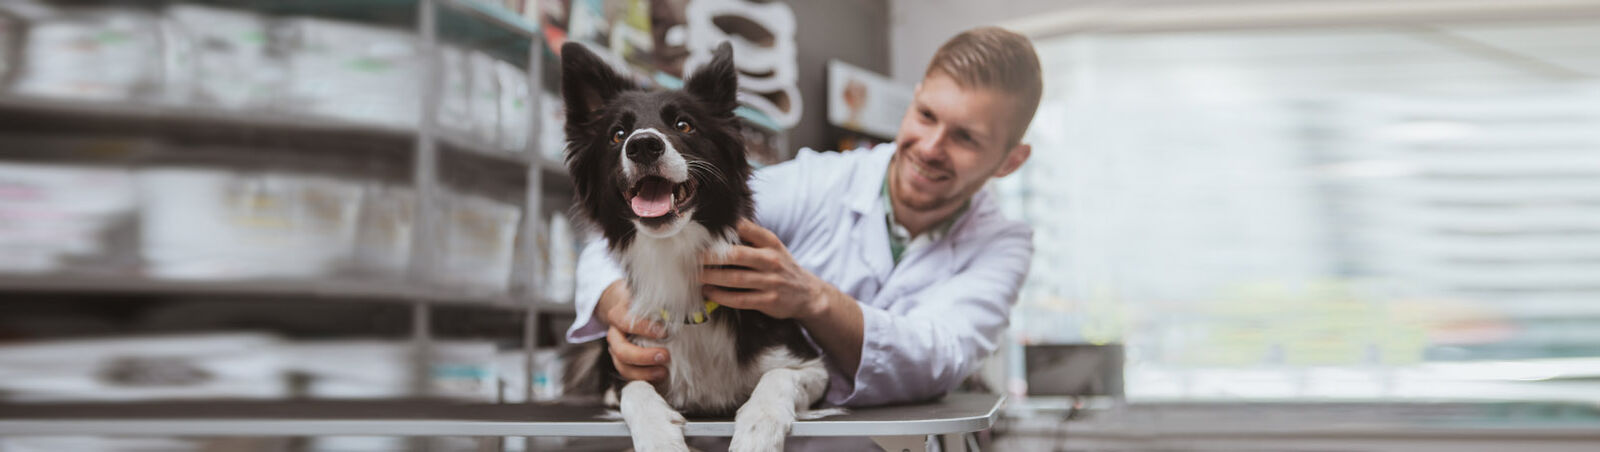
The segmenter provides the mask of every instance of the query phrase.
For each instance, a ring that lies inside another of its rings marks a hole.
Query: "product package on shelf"
[[[472,136],[472,109],[471,66],[468,62],[468,50],[455,45],[440,45],[439,49],[440,57],[441,100],[437,112],[437,122],[444,132],[464,136]]]
[[[502,294],[508,292],[515,251],[515,242],[522,211],[517,205],[482,197],[458,193],[448,193],[444,198],[442,219],[443,247],[437,267],[439,282],[452,287],[478,293]]]
[[[281,344],[274,336],[252,333],[214,333],[41,341],[0,346],[0,393],[5,401],[24,402],[67,401],[114,401],[233,398],[282,398],[288,396],[284,364],[278,351]]]
[[[77,257],[79,261],[112,262],[120,260],[109,256],[118,251],[107,236],[120,224],[131,223],[135,208],[134,179],[129,170],[96,166],[0,163],[0,273],[30,273],[68,270],[68,258]]]
[[[560,399],[563,394],[562,377],[565,364],[559,351],[554,349],[541,349],[533,352],[533,395],[531,400],[528,396],[526,383],[528,379],[527,366],[528,354],[520,350],[501,351],[496,357],[499,382],[502,391],[502,400],[507,403],[519,403],[552,401]]]
[[[286,344],[284,348],[288,369],[308,378],[303,396],[324,399],[354,399],[401,398],[414,396],[413,387],[416,347],[407,341],[367,340],[331,340],[327,341],[302,341]],[[495,402],[498,392],[496,378],[497,367],[495,345],[491,342],[465,341],[436,341],[429,344],[427,387],[432,397],[485,402]]]
[[[472,101],[470,102],[471,136],[474,142],[486,146],[494,146],[498,140],[499,106],[500,89],[495,70],[496,60],[485,52],[473,51],[467,54],[470,69]],[[483,149],[488,152],[493,149]]]
[[[18,56],[13,47],[18,41],[17,35],[21,32],[20,22],[7,16],[4,11],[0,9],[0,80],[8,80],[11,71],[18,65]]]
[[[56,15],[31,22],[26,29],[18,75],[11,90],[22,95],[93,101],[141,101],[154,97],[160,90],[162,70],[162,50],[159,19],[152,14],[128,9],[103,8],[99,9],[67,9]]]
[[[534,116],[535,106],[531,105],[529,80],[527,72],[516,66],[498,59],[495,63],[495,71],[500,89],[498,98],[499,106],[498,138],[500,147],[510,153],[523,154],[526,150],[529,132]]]
[[[539,154],[548,161],[562,162],[564,158],[566,140],[564,128],[565,118],[564,107],[560,96],[550,95],[541,96],[539,118],[541,122],[539,141]]]
[[[355,241],[356,245],[354,265],[356,272],[364,276],[374,276],[382,278],[402,278],[406,276],[411,255],[417,196],[412,188],[371,184],[366,186],[362,198]]]
[[[288,102],[302,113],[386,127],[414,128],[419,118],[422,64],[416,35],[407,31],[313,18],[297,18],[283,21],[283,35],[287,42],[289,74]]]
[[[252,173],[193,168],[154,168],[140,170],[138,182],[142,214],[140,232],[147,273],[154,277],[180,279],[317,278],[333,273],[340,263],[348,262],[355,248],[354,239],[363,190],[358,183],[317,176],[276,173]]]
[[[193,5],[175,5],[166,10],[164,32],[166,38],[166,99],[175,104],[238,110],[266,111],[275,108],[286,87],[288,72],[287,63],[273,52],[274,22],[263,16],[248,12]]]
[[[565,214],[558,212],[551,214],[548,230],[549,242],[548,251],[548,275],[545,279],[545,295],[548,300],[559,302],[570,303],[574,296],[576,272],[577,251],[576,240],[572,224]]]

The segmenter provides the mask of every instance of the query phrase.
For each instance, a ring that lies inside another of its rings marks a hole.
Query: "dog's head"
[[[697,222],[716,234],[731,229],[740,218],[749,217],[752,210],[751,192],[746,182],[751,172],[735,116],[737,82],[730,44],[724,43],[715,50],[713,60],[688,76],[681,91],[646,91],[618,73],[579,43],[566,43],[562,48],[562,90],[566,108],[566,163],[574,181],[580,211],[598,224],[613,247],[624,246],[640,233],[648,237],[674,236],[690,222]]]

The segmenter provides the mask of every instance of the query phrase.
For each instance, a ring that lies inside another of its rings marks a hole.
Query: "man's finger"
[[[657,366],[667,363],[670,357],[664,348],[649,348],[637,346],[628,341],[620,330],[616,328],[609,328],[607,338],[610,352],[615,359],[624,363],[636,366]]]
[[[607,315],[606,323],[631,335],[641,336],[653,339],[666,339],[666,329],[657,321],[634,318],[628,315],[628,311],[625,306],[619,306]]]
[[[772,278],[769,274],[745,269],[729,269],[709,268],[702,270],[700,280],[702,284],[706,284],[730,288],[749,289],[761,289],[770,287],[773,283]]]
[[[614,366],[623,379],[629,381],[640,380],[655,383],[665,380],[666,375],[665,369],[659,366],[646,367],[634,366],[619,361],[613,356],[613,362]]]
[[[769,291],[733,291],[715,287],[707,286],[702,291],[708,300],[715,302],[721,305],[736,309],[758,309],[768,306],[776,300],[776,293]]]
[[[737,232],[742,239],[756,247],[761,248],[784,249],[784,246],[779,238],[773,233],[750,220],[746,219],[740,221],[737,225]]]
[[[701,263],[705,266],[727,266],[744,267],[749,269],[770,271],[779,269],[774,250],[735,245],[729,248],[726,253],[720,254],[708,252],[702,255]]]

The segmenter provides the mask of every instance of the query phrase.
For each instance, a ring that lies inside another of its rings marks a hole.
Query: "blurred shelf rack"
[[[562,164],[541,154],[541,97],[547,95],[545,61],[550,57],[537,26],[494,4],[467,0],[146,0],[126,2],[88,0],[70,5],[151,10],[189,4],[236,9],[264,15],[313,17],[391,27],[414,32],[420,61],[419,108],[416,124],[392,126],[345,119],[271,111],[231,110],[143,101],[62,100],[0,93],[0,135],[30,143],[52,140],[110,139],[151,142],[149,146],[67,152],[13,146],[0,152],[0,161],[139,165],[197,161],[221,167],[278,163],[296,155],[314,155],[325,160],[350,160],[356,177],[372,177],[375,171],[390,182],[405,181],[416,192],[408,267],[401,280],[359,279],[333,275],[307,279],[167,280],[136,274],[0,273],[0,300],[30,293],[110,298],[147,297],[246,299],[344,300],[398,303],[411,306],[411,341],[416,349],[411,378],[415,397],[429,397],[427,357],[434,341],[430,310],[435,305],[489,306],[517,311],[522,318],[521,350],[527,355],[523,394],[533,394],[536,341],[546,316],[571,316],[573,305],[547,299],[542,240],[547,241],[547,213],[562,210],[545,205],[546,200],[570,197],[571,183]],[[444,200],[452,177],[510,192],[493,194],[520,207],[509,290],[504,293],[446,288],[429,280],[442,264]],[[446,72],[441,63],[445,43],[477,49],[526,73],[527,97],[521,101],[535,109],[518,148],[448,132],[439,122]],[[289,401],[265,401],[252,406],[275,414],[285,434],[314,435],[334,417],[369,416],[399,420],[420,412],[403,404],[311,404]],[[179,401],[155,401],[122,407],[142,406],[158,412],[184,413],[199,406]],[[176,431],[207,426],[207,417],[181,416],[158,423]],[[44,412],[1,408],[10,423],[30,423]],[[247,159],[211,154],[228,147],[246,149]],[[492,405],[483,409],[508,415],[520,405]],[[389,422],[396,435],[413,435],[404,422]],[[464,165],[470,169],[465,176],[445,171]],[[462,422],[437,424],[453,428],[469,424]],[[375,161],[382,171],[363,169]],[[340,168],[310,168],[324,172]]]
[[[466,290],[424,286],[399,281],[326,279],[318,280],[294,279],[177,280],[127,276],[0,273],[0,293],[27,293],[81,295],[105,294],[159,296],[204,296],[225,297],[230,300],[251,299],[324,299],[346,301],[414,301],[435,304],[467,304],[532,310],[542,313],[570,313],[573,309],[572,304],[545,299],[528,300],[506,294],[474,293]]]
[[[126,102],[85,102],[0,94],[0,132],[38,135],[71,133],[77,136],[144,136],[225,143],[246,142],[257,146],[276,145],[352,155],[382,154],[408,161],[414,156],[409,146],[419,137],[417,128],[395,127],[331,118],[268,112],[235,111],[192,107],[137,104]],[[542,171],[541,178],[545,191],[568,194],[571,188],[570,179],[562,163],[525,152],[513,151],[456,134],[440,133],[435,137],[448,150],[474,156],[501,167],[526,168],[534,165]],[[140,160],[150,155],[102,152],[95,155],[74,155],[69,153],[11,150],[5,158],[11,160]],[[163,147],[164,152],[178,147]]]

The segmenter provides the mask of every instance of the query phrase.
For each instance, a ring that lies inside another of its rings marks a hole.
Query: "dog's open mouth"
[[[684,206],[688,205],[694,195],[694,185],[692,179],[677,184],[659,176],[645,176],[635,183],[624,195],[628,200],[633,213],[641,219],[668,219],[682,211]]]

